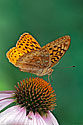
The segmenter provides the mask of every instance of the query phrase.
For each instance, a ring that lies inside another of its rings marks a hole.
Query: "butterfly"
[[[70,44],[70,36],[68,35],[64,36],[53,41],[49,43],[42,47],[39,44],[29,33],[23,33],[20,37],[16,44],[16,47],[11,48],[7,53],[6,55],[9,60],[12,64],[20,69],[20,71],[32,73],[37,75],[38,76],[51,75],[51,74],[53,71],[52,67],[58,63],[59,61],[63,56],[68,49]]]

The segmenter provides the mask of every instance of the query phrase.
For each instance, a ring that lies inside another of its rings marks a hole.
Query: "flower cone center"
[[[26,109],[26,114],[27,116],[29,112],[32,111],[33,111],[35,115],[35,112],[37,112],[41,115],[46,113],[50,110],[51,111],[54,109],[55,103],[56,98],[53,90],[50,84],[43,80],[44,79],[38,78],[28,78],[30,79],[26,79],[19,82],[21,83],[18,83],[18,87],[15,86],[16,89],[15,94],[16,101],[21,107],[25,107]]]

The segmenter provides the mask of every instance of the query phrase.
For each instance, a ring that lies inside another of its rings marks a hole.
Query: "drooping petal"
[[[36,113],[34,114],[33,112],[29,112],[28,117],[28,124],[31,125],[47,125],[40,115],[38,114],[40,113]]]
[[[0,103],[0,111],[8,105],[12,103],[13,101],[14,103],[14,99],[4,99],[6,100],[1,100]]]
[[[11,94],[15,92],[16,91],[0,91],[0,93],[7,94]]]
[[[51,120],[53,125],[59,125],[59,124],[53,114],[49,111],[48,115],[49,114],[48,116],[50,120]]]
[[[18,106],[15,106],[11,107],[4,111],[5,112],[0,113],[0,124],[8,125],[6,124],[11,125],[59,125],[57,121],[54,116],[53,116],[51,112],[48,112],[48,115],[45,119],[43,116],[43,118],[38,114],[40,113],[36,113],[34,114],[33,112],[29,112],[29,113],[26,117],[26,110],[23,106],[23,108],[19,108],[21,107],[17,105]]]
[[[46,116],[41,117],[43,118],[47,125],[53,125],[51,120],[49,116],[48,118],[48,115]]]
[[[16,110],[16,106],[12,106],[14,107],[9,108],[3,112],[1,113],[0,114],[0,124],[6,124],[5,122],[9,117],[11,121],[12,119],[11,120],[12,113],[13,115]]]
[[[28,124],[26,125],[30,124],[28,125],[35,125],[34,120],[34,116],[33,112],[29,112],[28,117],[27,115],[28,119]]]
[[[56,119],[50,111],[49,111],[47,115],[45,116],[43,116],[43,118],[47,125],[59,125]]]
[[[26,115],[26,109],[24,107],[22,108],[19,107],[19,111],[12,122],[11,123],[15,124],[13,125],[28,125],[28,117]],[[25,124],[25,123],[26,123],[27,124]]]
[[[40,115],[39,113],[35,113],[36,121],[37,124],[35,125],[49,125],[47,124],[46,124],[44,120]]]
[[[12,97],[13,91],[0,91],[0,100],[5,98]]]
[[[28,125],[26,124],[30,125],[28,123],[28,118],[27,115],[24,121],[24,125]]]
[[[25,125],[23,124],[26,119],[26,113],[24,109],[25,108],[21,108],[18,106],[14,106],[10,108],[9,108],[0,114],[0,124],[9,125]]]

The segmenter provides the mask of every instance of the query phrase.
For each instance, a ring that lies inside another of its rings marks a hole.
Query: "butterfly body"
[[[68,48],[69,48],[70,42],[70,36],[65,36],[58,39],[49,43],[46,45],[42,47],[40,47],[40,46],[36,40],[29,34],[28,33],[24,33],[20,38],[16,45],[16,47],[14,47],[7,52],[7,57],[11,63],[15,65],[17,68],[18,66],[20,70],[24,72],[29,72],[37,75],[38,76],[49,75],[51,74],[53,70],[52,68],[56,63],[57,65],[57,63],[65,53]]]

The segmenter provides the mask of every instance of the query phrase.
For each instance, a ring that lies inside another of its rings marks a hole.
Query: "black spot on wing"
[[[34,47],[34,45],[31,45],[31,47]]]
[[[53,50],[53,52],[57,52],[57,50]]]
[[[27,46],[24,47],[27,49]]]
[[[50,55],[53,55],[53,53],[50,53]]]
[[[36,42],[32,41],[32,43],[37,44]]]
[[[39,47],[34,47],[37,49],[39,49]]]
[[[58,54],[61,56],[64,54],[62,53]]]
[[[65,52],[67,51],[63,49],[60,50],[63,50]]]
[[[54,49],[55,48],[58,46],[54,45]]]
[[[28,48],[31,50],[34,50],[34,48],[30,49],[32,48]]]
[[[51,60],[52,64],[53,63],[55,62]]]
[[[57,56],[53,56],[56,57],[58,59],[60,58]]]
[[[27,44],[25,45],[29,46],[29,44]]]
[[[52,48],[49,48],[49,50],[52,50]]]
[[[52,58],[52,60],[57,61],[55,58]]]

